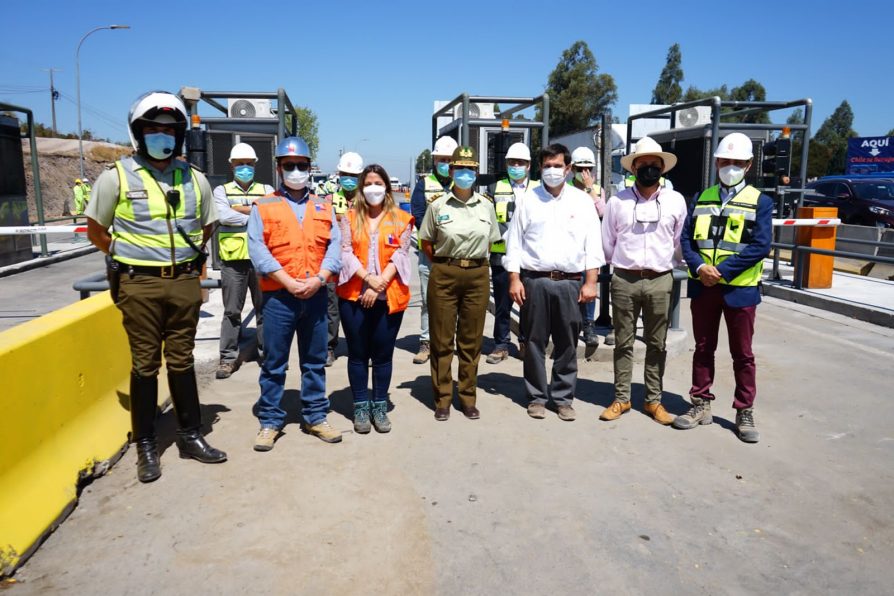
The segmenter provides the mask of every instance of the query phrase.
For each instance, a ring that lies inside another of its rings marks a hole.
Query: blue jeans
[[[428,283],[430,272],[431,262],[421,249],[418,252],[418,270],[420,281],[421,304],[420,327],[420,341],[430,341],[429,329],[428,296]]]
[[[260,385],[261,395],[254,409],[262,427],[282,428],[287,414],[281,407],[291,343],[297,331],[301,379],[302,418],[307,425],[314,425],[325,419],[329,408],[329,401],[325,392],[325,365],[327,354],[327,291],[323,288],[307,300],[296,298],[284,290],[264,293],[264,336],[265,358],[261,368]]]
[[[372,401],[386,401],[391,380],[393,352],[403,316],[403,311],[389,315],[387,304],[384,300],[377,300],[373,307],[367,309],[362,307],[359,301],[352,301],[339,298],[340,315],[348,346],[348,378],[355,402],[368,402],[369,363],[372,363]]]

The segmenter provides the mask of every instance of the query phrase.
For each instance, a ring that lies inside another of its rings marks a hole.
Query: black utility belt
[[[439,257],[437,256],[433,258],[433,262],[444,264],[444,263],[463,268],[475,268],[487,265],[490,261],[486,258],[474,259],[459,259],[447,257]]]
[[[197,267],[196,261],[191,261],[175,265],[159,266],[149,266],[129,265],[124,263],[120,263],[119,270],[120,274],[126,274],[131,276],[138,275],[166,278],[173,278],[183,274],[200,273],[200,267]]]
[[[579,281],[583,277],[581,273],[569,273],[555,270],[553,271],[535,271],[522,269],[520,275],[531,278],[548,278],[553,281],[572,280]]]

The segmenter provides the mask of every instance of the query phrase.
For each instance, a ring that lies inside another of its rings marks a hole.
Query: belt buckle
[[[161,278],[170,279],[174,277],[175,269],[174,264],[169,266],[162,266],[160,270],[160,274]]]
[[[468,268],[472,266],[472,261],[469,259],[459,259],[459,266],[463,268]]]
[[[553,270],[555,271],[550,272],[549,276],[550,280],[555,281],[560,281],[564,278],[562,272]]]

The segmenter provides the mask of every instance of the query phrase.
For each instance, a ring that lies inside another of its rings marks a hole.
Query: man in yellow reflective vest
[[[220,360],[216,375],[217,379],[229,378],[239,365],[239,341],[242,329],[242,314],[247,292],[250,292],[255,315],[259,355],[263,350],[263,301],[258,280],[248,254],[247,226],[252,204],[258,199],[275,191],[273,187],[254,181],[257,158],[254,148],[246,143],[238,143],[232,147],[229,159],[233,174],[233,181],[215,188],[213,194],[219,222],[218,235],[219,254],[221,262],[221,282],[224,310],[220,335]]]
[[[83,214],[90,199],[90,195],[92,191],[88,178],[75,179],[75,185],[73,189],[75,214]]]
[[[130,110],[128,125],[135,156],[122,158],[98,177],[93,199],[87,204],[88,239],[106,254],[113,299],[121,312],[132,355],[129,405],[132,427],[132,439],[137,449],[137,474],[140,482],[154,482],[161,474],[155,426],[158,396],[157,377],[164,354],[170,392],[178,424],[176,443],[182,458],[191,458],[207,464],[226,461],[226,454],[208,445],[202,434],[202,420],[194,367],[193,351],[202,298],[199,277],[206,254],[200,248],[210,235],[216,217],[210,186],[204,175],[180,159],[187,126],[187,111],[179,97],[165,92],[151,92],[139,97]]]
[[[715,396],[710,392],[714,379],[714,359],[721,316],[726,322],[736,384],[733,405],[736,410],[736,428],[738,437],[749,444],[760,441],[752,414],[756,393],[756,369],[752,346],[756,307],[761,301],[759,285],[761,281],[763,261],[769,254],[772,237],[772,199],[745,182],[745,174],[751,168],[753,155],[751,139],[742,133],[731,133],[720,141],[714,155],[720,183],[703,191],[689,213],[681,237],[682,249],[690,274],[689,288],[695,345],[692,368],[691,407],[687,413],[674,419],[673,426],[679,429],[689,429],[712,423],[711,404]]]

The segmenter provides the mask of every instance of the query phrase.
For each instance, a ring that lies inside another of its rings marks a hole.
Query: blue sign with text
[[[862,174],[894,173],[894,137],[857,137],[848,140],[848,147],[845,173],[849,175]]]

